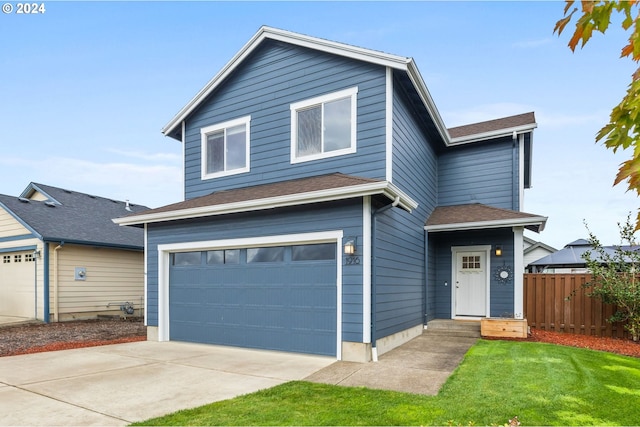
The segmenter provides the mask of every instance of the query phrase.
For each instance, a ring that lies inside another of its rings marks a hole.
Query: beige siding
[[[133,303],[136,317],[142,315],[144,291],[144,261],[142,252],[70,245],[65,245],[56,251],[55,245],[50,250],[50,313],[55,320],[56,303],[59,309],[58,320],[94,317],[99,314],[121,315],[120,305],[125,302]],[[86,269],[85,280],[76,280],[76,270],[79,266]]]
[[[526,269],[527,265],[532,262],[536,261],[552,253],[552,252],[547,250],[539,247],[524,255],[524,258],[523,263]]]
[[[0,208],[0,238],[7,237],[26,235],[31,233],[11,215],[5,210]]]
[[[49,199],[48,197],[37,191],[34,191],[32,195],[29,198],[29,199],[39,201],[45,201]]]

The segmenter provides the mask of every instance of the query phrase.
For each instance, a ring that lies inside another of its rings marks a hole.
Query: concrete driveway
[[[0,425],[29,426],[89,425],[118,426],[225,399],[267,388],[292,380],[299,380],[335,362],[334,358],[279,352],[273,352],[175,342],[145,342],[140,342],[0,358]]]

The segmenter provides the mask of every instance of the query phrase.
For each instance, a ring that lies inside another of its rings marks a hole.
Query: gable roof
[[[526,237],[528,236],[523,236],[523,240],[531,246],[526,247],[523,252],[525,255],[539,248],[547,251],[551,253],[556,252],[557,250],[549,245],[542,242],[536,241],[533,239]]]
[[[115,223],[122,225],[131,225],[210,216],[232,213],[243,212],[321,202],[332,201],[371,195],[381,195],[398,202],[398,206],[410,212],[417,207],[417,203],[390,182],[347,175],[339,173],[325,175],[310,177],[215,192],[207,195],[136,214],[114,219]]]
[[[431,96],[412,58],[404,57],[349,45],[278,29],[266,26],[262,26],[257,32],[221,70],[162,128],[163,135],[175,137],[181,122],[195,110],[253,51],[266,39],[276,40],[295,45],[380,65],[403,71],[408,75],[421,99],[433,119],[438,130],[444,140],[448,140],[447,130]]]
[[[127,212],[127,204],[132,212],[141,212],[148,209],[147,207],[50,186],[42,184],[31,183],[19,197],[0,194],[0,207],[3,208],[37,237],[44,241],[65,241],[63,242],[141,250],[144,245],[143,230],[131,227],[119,227],[110,220]],[[35,200],[27,198],[36,191],[46,196],[48,200]]]
[[[455,231],[466,230],[509,227],[516,226],[522,226],[533,231],[538,232],[542,231],[546,223],[547,217],[537,215],[528,213],[498,208],[478,203],[470,204],[436,207],[427,220],[424,228],[429,232]]]
[[[450,144],[452,145],[477,141],[486,139],[512,135],[514,133],[528,132],[537,127],[534,112],[529,112],[522,114],[460,126],[447,129],[450,136]]]
[[[510,135],[513,131],[520,132],[529,131],[536,127],[532,112],[521,115],[489,122],[489,131],[479,124],[453,128],[454,134],[450,135],[451,129],[447,129],[441,116],[415,63],[413,58],[394,55],[374,50],[363,48],[266,26],[262,26],[256,33],[216,75],[162,128],[162,134],[178,139],[182,132],[181,123],[204,102],[207,97],[220,86],[231,73],[266,39],[275,40],[328,53],[375,64],[397,70],[401,73],[403,80],[413,87],[419,101],[432,119],[436,130],[447,146],[477,141],[486,138],[486,136],[473,138],[474,132],[493,137],[493,132],[500,131],[495,136]]]

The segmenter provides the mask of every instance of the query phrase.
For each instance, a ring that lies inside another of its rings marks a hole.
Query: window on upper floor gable
[[[291,163],[297,163],[352,153],[356,153],[356,116],[358,87],[354,87],[314,98],[291,104]]]
[[[250,116],[240,118],[206,127],[201,129],[202,180],[246,172],[250,170],[249,162],[250,154]]]

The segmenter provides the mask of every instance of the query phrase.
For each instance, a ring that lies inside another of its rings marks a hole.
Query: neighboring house
[[[558,250],[542,242],[537,241],[526,236],[524,236],[524,262],[523,260],[526,272],[530,263],[553,253],[557,252]]]
[[[589,271],[583,258],[584,253],[590,251],[594,259],[599,259],[598,253],[593,250],[593,246],[585,239],[578,239],[568,244],[562,249],[556,252],[536,260],[528,264],[527,271],[533,273],[586,273]],[[604,252],[611,256],[614,255],[619,246],[612,245],[610,246],[603,246]],[[623,251],[631,249],[638,250],[637,246],[622,246]]]
[[[187,341],[330,355],[339,359],[366,361],[420,334],[431,319],[473,319],[510,313],[522,318],[522,280],[523,262],[523,229],[542,230],[547,217],[519,212],[524,190],[530,186],[532,133],[536,125],[533,112],[447,130],[412,59],[406,58],[263,26],[215,77],[165,126],[162,133],[183,143],[185,201],[114,220],[117,224],[145,227],[147,248],[147,317],[149,339]]]
[[[0,316],[53,321],[92,318],[98,315],[132,315],[131,306],[135,315],[143,315],[144,291],[144,234],[142,230],[130,227],[118,227],[110,219],[131,212],[140,212],[149,208],[41,184],[30,183],[19,197],[0,195]]]

